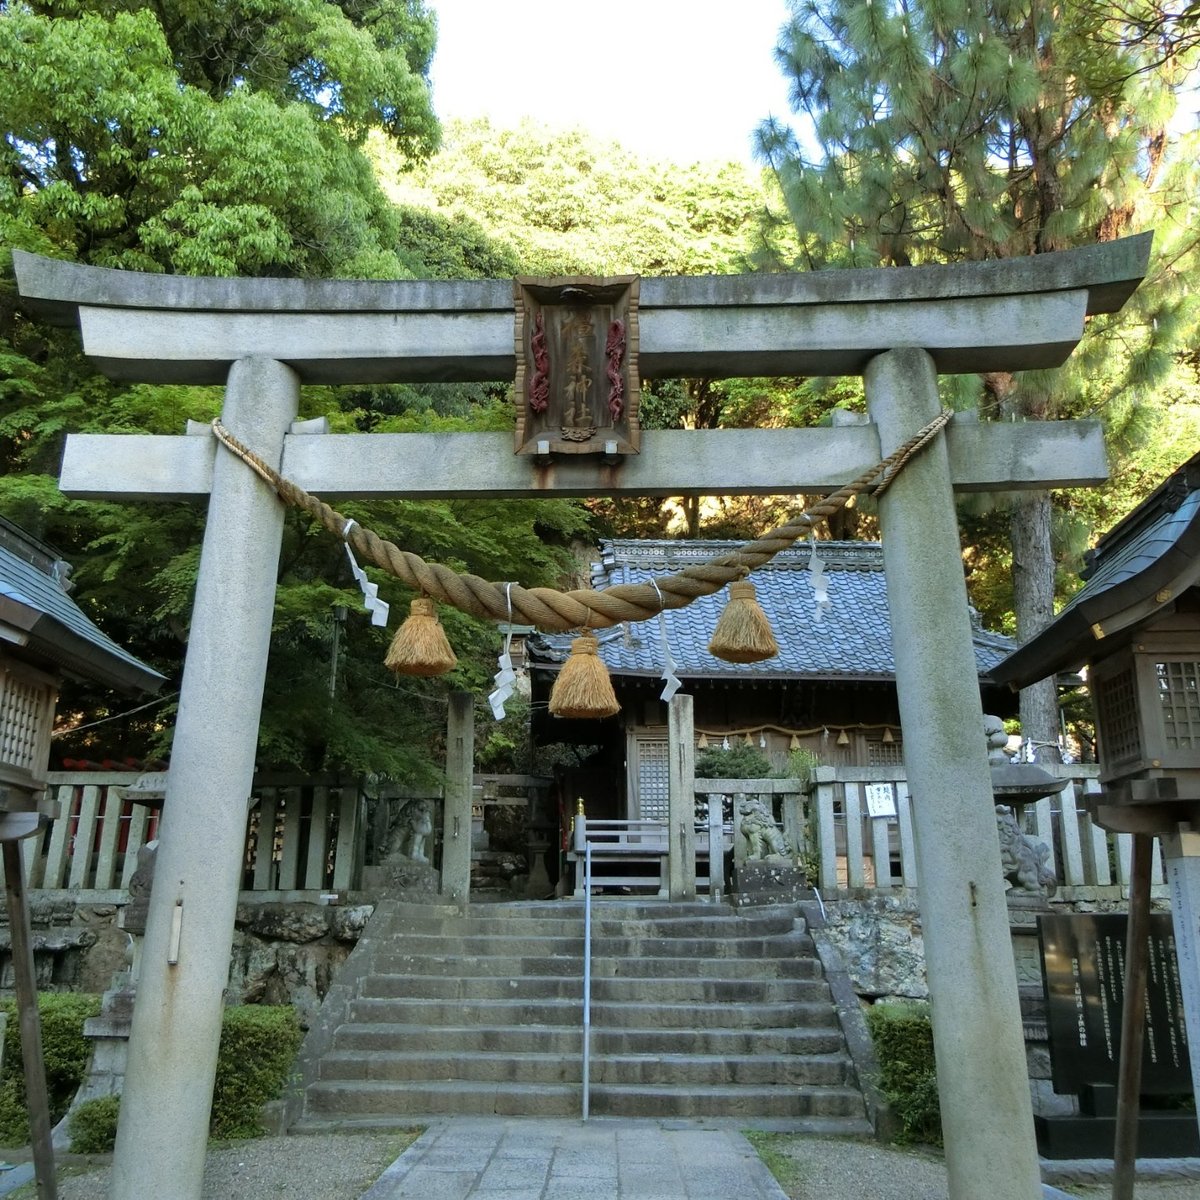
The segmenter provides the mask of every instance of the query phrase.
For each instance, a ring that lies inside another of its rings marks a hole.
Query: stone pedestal
[[[394,861],[363,868],[363,889],[372,895],[420,903],[439,903],[440,880],[438,872],[431,864],[407,858],[398,858]]]
[[[530,868],[525,890],[526,899],[544,899],[550,896],[553,891],[546,865],[546,854],[550,847],[549,843],[541,841],[530,841],[528,851]]]
[[[103,994],[101,1013],[84,1021],[83,1035],[92,1041],[88,1070],[67,1112],[53,1130],[53,1144],[56,1151],[69,1149],[71,1138],[67,1128],[72,1115],[83,1103],[112,1095],[120,1096],[123,1092],[128,1056],[128,1042],[132,1025],[135,996],[135,985],[132,971],[120,971],[114,975],[111,989]]]
[[[788,858],[770,858],[735,863],[733,870],[733,901],[736,908],[795,903],[813,898],[813,891],[807,879],[806,872]]]

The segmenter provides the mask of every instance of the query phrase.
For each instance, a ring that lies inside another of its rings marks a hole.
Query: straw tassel
[[[598,652],[598,640],[588,632],[573,640],[570,654],[558,675],[551,692],[548,710],[554,715],[567,718],[598,719],[614,715],[620,710],[607,669]]]
[[[410,614],[395,634],[385,659],[385,666],[397,674],[432,676],[448,673],[458,662],[438,618],[434,601],[426,597],[418,597],[411,602]]]
[[[779,648],[765,613],[756,598],[754,585],[746,579],[729,584],[729,600],[718,622],[708,649],[715,656],[730,662],[751,663],[771,658],[779,654]]]

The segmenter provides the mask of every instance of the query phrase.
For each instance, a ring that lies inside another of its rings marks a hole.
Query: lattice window
[[[1136,682],[1133,669],[1131,667],[1097,685],[1095,691],[1100,727],[1104,739],[1105,757],[1111,762],[1136,761],[1141,755],[1141,750],[1137,714]]]
[[[1166,748],[1176,750],[1200,750],[1200,662],[1188,660],[1169,660],[1155,664],[1165,736]]]
[[[903,763],[903,757],[902,744],[898,739],[890,743],[877,739],[866,741],[867,764],[871,766],[884,766],[899,765]]]
[[[669,784],[668,780],[669,764],[667,739],[639,739],[636,744],[637,766],[637,816],[642,819],[667,819],[669,814]]]
[[[51,720],[50,687],[44,683],[23,678],[9,671],[0,670],[0,763],[32,773],[40,769],[39,752],[43,746],[47,723]]]

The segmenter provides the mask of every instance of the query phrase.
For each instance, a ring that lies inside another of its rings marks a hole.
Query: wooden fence
[[[305,781],[271,778],[255,782],[246,816],[246,845],[242,889],[261,898],[313,898],[323,892],[342,891],[357,887],[362,865],[365,801],[356,783],[334,779]],[[159,809],[149,793],[136,787],[146,777],[130,772],[50,773],[49,792],[58,805],[59,816],[37,834],[21,842],[28,887],[41,890],[69,890],[88,893],[90,901],[115,900],[122,896],[137,865],[137,851],[157,836]]]
[[[817,883],[825,896],[846,890],[888,890],[917,887],[912,805],[902,765],[873,767],[818,767],[809,783],[793,779],[695,781],[700,811],[707,812],[709,797],[761,794],[775,802],[786,833],[808,861],[816,863]],[[256,899],[315,899],[321,894],[359,888],[367,835],[367,801],[356,782],[337,779],[304,780],[267,777],[256,781],[247,814],[243,894]],[[58,818],[21,845],[30,889],[84,892],[93,903],[121,900],[136,866],[137,850],[157,835],[158,808],[139,799],[135,785],[145,778],[130,772],[51,773],[50,790],[60,809]],[[1096,765],[1044,765],[1044,770],[1069,781],[1062,793],[1028,806],[1022,821],[1028,837],[1048,845],[1061,900],[1119,897],[1128,893],[1132,842],[1130,835],[1110,835],[1090,821],[1083,798],[1099,791]],[[1161,849],[1155,840],[1152,883],[1156,895],[1165,895]],[[732,834],[731,812],[722,823],[726,849]],[[703,820],[698,827],[698,846],[707,851]],[[485,786],[493,777],[476,776],[477,785]]]
[[[819,885],[824,893],[845,889],[917,887],[915,845],[911,799],[902,766],[880,767],[817,767],[804,806],[805,833],[819,862]],[[1063,900],[1127,895],[1132,851],[1132,835],[1107,833],[1092,821],[1083,802],[1086,796],[1100,792],[1096,764],[1040,764],[1049,774],[1069,780],[1061,793],[1027,806],[1022,823],[1026,836],[1050,848],[1050,862]],[[1158,895],[1165,895],[1161,847],[1155,839],[1152,883]],[[892,804],[885,802],[889,790]]]

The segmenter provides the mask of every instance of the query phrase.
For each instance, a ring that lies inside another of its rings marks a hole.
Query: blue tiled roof
[[[1153,519],[1126,539],[1122,539],[1097,558],[1084,586],[1063,609],[1061,615],[1092,600],[1100,593],[1108,591],[1137,578],[1157,563],[1180,542],[1181,538],[1200,517],[1200,489],[1189,493],[1174,511],[1162,511]],[[1196,578],[1200,578],[1200,560],[1193,560]]]
[[[71,598],[57,578],[0,544],[0,596],[42,615],[31,633],[31,646],[67,669],[113,686],[155,689],[164,678],[116,643],[87,617]]]
[[[731,664],[708,653],[707,646],[728,596],[725,590],[663,614],[668,644],[680,677],[732,677],[891,680],[895,673],[881,546],[874,542],[819,542],[817,551],[824,564],[831,605],[818,620],[811,580],[809,549],[783,551],[750,577],[780,645],[779,656],[756,664]],[[738,548],[741,543],[711,541],[622,540],[603,543],[601,562],[593,566],[593,586],[600,589],[619,584],[643,583]],[[656,676],[664,670],[658,619],[598,631],[602,656],[611,673]],[[980,673],[986,672],[1015,647],[1013,640],[975,628],[975,655]],[[544,635],[529,641],[531,664],[563,662],[574,635]]]

